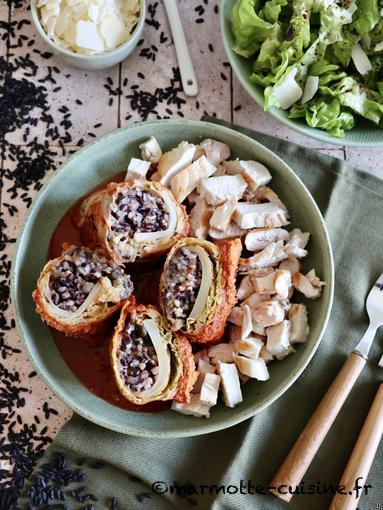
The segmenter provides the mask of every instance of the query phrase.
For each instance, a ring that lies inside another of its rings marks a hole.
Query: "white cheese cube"
[[[207,202],[211,205],[216,206],[221,204],[230,199],[234,199],[236,202],[241,197],[247,186],[246,182],[241,175],[232,176],[228,176],[213,177],[201,181],[198,189],[201,195],[203,195]]]
[[[125,180],[138,179],[145,179],[148,171],[152,163],[136,158],[131,158],[129,163]]]
[[[267,337],[267,341],[266,346],[269,352],[273,355],[280,355],[290,347],[289,341],[290,323],[288,320],[284,320],[278,324],[271,326],[266,328]]]
[[[249,229],[261,227],[264,228],[272,228],[281,227],[288,224],[285,211],[276,204],[268,203],[262,203],[258,204],[247,202],[240,202],[237,206],[236,210],[233,216],[235,222],[243,229]]]
[[[200,399],[201,403],[211,406],[216,405],[218,396],[218,392],[220,385],[221,380],[221,376],[211,373],[206,373],[201,389],[200,395]]]
[[[309,333],[308,319],[307,312],[307,307],[303,304],[292,304],[289,312],[288,317],[290,321],[291,326],[290,335],[290,343],[301,343],[305,342]]]
[[[190,403],[186,404],[179,403],[175,401],[172,402],[171,409],[186,415],[191,415],[197,417],[201,417],[205,416],[206,418],[210,418],[210,408],[211,406],[204,404],[200,401],[200,394],[195,394],[191,396]]]
[[[141,150],[141,156],[144,160],[149,161],[152,163],[158,163],[162,154],[161,148],[156,138],[152,136],[146,141],[139,145],[139,149]]]
[[[251,378],[254,378],[260,381],[265,381],[270,378],[267,367],[265,361],[261,358],[254,359],[248,358],[244,356],[235,356],[234,360],[236,365],[238,369],[242,374],[246,375]]]
[[[223,397],[225,405],[232,408],[243,401],[243,399],[240,385],[240,381],[237,369],[235,363],[228,363],[218,362],[218,372],[221,377],[221,386],[223,393]]]

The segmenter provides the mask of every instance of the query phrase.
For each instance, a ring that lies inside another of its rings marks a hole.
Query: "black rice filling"
[[[172,258],[166,270],[164,277],[164,285],[162,293],[162,298],[165,308],[165,312],[167,319],[171,324],[174,331],[181,329],[186,325],[186,319],[188,318],[193,307],[202,281],[202,269],[200,260],[197,254],[191,251],[186,247],[181,247],[176,252]]]
[[[116,234],[125,234],[127,238],[132,237],[137,231],[142,233],[162,231],[167,229],[169,225],[169,214],[162,199],[157,195],[148,190],[136,188],[134,189],[128,189],[118,192],[117,196],[111,207],[111,229]]]
[[[124,328],[121,334],[120,348],[118,354],[118,358],[120,374],[126,387],[131,391],[135,393],[148,390],[153,386],[157,377],[159,368],[156,352],[149,336],[144,330],[142,326],[126,321]]]
[[[53,266],[49,281],[49,286],[53,303],[61,309],[71,312],[75,312],[82,304],[101,277],[108,277],[111,281],[112,285],[117,285],[123,283],[123,290],[120,300],[128,298],[131,294],[133,290],[133,285],[129,276],[124,273],[123,270],[112,262],[96,252],[92,252],[81,247],[73,250],[64,255],[64,259],[57,264]]]

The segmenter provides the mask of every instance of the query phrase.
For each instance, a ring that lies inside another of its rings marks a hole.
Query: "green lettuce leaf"
[[[352,114],[346,111],[342,111],[339,98],[335,98],[330,101],[328,101],[321,99],[314,99],[304,105],[294,105],[291,109],[289,116],[289,118],[304,118],[310,127],[323,129],[333,136],[342,138],[344,135],[344,131],[351,129],[354,125],[354,118]]]
[[[287,0],[268,0],[264,5],[259,14],[260,17],[271,23],[276,23],[280,15],[282,7],[287,6]]]
[[[359,0],[358,6],[358,10],[354,18],[353,25],[360,36],[363,37],[371,32],[379,22],[381,18],[379,11],[378,4],[377,0]]]
[[[265,41],[272,29],[274,25],[262,19],[256,14],[256,10],[258,7],[258,3],[254,0],[238,0],[231,10],[231,24],[236,43],[234,51],[248,58],[255,54],[259,48],[261,42]]]
[[[372,96],[372,98],[369,97],[365,88],[361,85],[355,82],[353,89],[350,91],[340,95],[339,99],[342,105],[351,109],[360,115],[368,119],[376,124],[380,123],[383,117],[383,103],[376,101],[379,97],[377,94]]]

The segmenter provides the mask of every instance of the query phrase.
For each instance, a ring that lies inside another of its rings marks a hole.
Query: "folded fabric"
[[[364,304],[369,288],[383,268],[382,248],[383,244],[383,181],[353,168],[344,162],[293,144],[235,126],[230,126],[259,141],[280,156],[302,179],[316,200],[325,218],[333,246],[336,274],[334,306],[326,333],[316,355],[297,382],[276,402],[261,413],[239,425],[220,432],[190,438],[170,439],[149,439],[126,436],[101,428],[75,415],[64,427],[40,461],[24,490],[20,508],[57,508],[64,508],[64,503],[71,509],[187,509],[192,507],[217,510],[277,509],[322,510],[328,507],[332,498],[331,490],[324,494],[326,485],[335,487],[338,483],[375,393],[381,376],[377,367],[381,346],[379,338],[375,343],[368,363],[304,479],[304,488],[313,483],[315,494],[295,496],[289,505],[268,494],[253,494],[267,486],[350,351],[354,348],[368,322]],[[383,503],[382,479],[383,471],[381,444],[368,480],[371,487],[358,504],[360,509],[369,510]],[[52,487],[56,487],[55,506],[43,506],[51,503],[47,495]]]

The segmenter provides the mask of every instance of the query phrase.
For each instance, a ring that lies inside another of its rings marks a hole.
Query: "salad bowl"
[[[316,139],[322,142],[335,144],[350,147],[383,147],[383,129],[370,121],[355,114],[355,126],[349,130],[345,130],[343,137],[330,134],[324,130],[311,127],[305,122],[304,118],[290,118],[287,111],[271,105],[266,111],[271,115],[287,126],[305,135]],[[244,88],[253,100],[264,109],[265,103],[264,88],[249,77],[254,73],[253,66],[253,59],[242,56],[234,50],[237,44],[233,31],[231,19],[231,14],[233,7],[237,4],[236,0],[223,0],[220,13],[220,17],[221,33],[225,50],[233,70],[236,76]],[[251,0],[243,0],[249,4],[251,9],[254,2]],[[382,106],[376,107],[383,112],[383,96],[381,99]],[[252,22],[250,19],[249,25],[250,27]],[[247,15],[241,13],[242,17]],[[268,58],[272,58],[270,53]],[[321,115],[316,112],[315,115]]]

